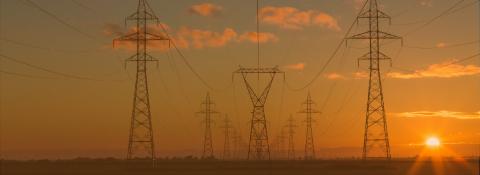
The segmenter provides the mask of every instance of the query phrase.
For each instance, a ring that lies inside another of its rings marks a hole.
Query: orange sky
[[[1,1],[1,54],[20,61],[46,69],[70,75],[105,81],[81,80],[51,73],[20,64],[1,56],[0,113],[0,146],[2,151],[16,150],[61,149],[126,149],[132,108],[133,85],[123,68],[124,61],[134,54],[129,43],[118,44],[118,57],[110,47],[112,40],[136,29],[122,24],[124,19],[136,10],[136,2],[129,0],[76,1],[100,15],[90,12],[72,1],[37,0],[31,1],[72,27],[65,25],[49,15],[29,5],[27,1]],[[436,137],[445,143],[479,143],[479,57],[456,63],[479,53],[479,14],[478,1],[466,0],[444,15],[428,23],[459,2],[446,0],[411,0],[397,1],[377,0],[381,10],[392,17],[392,26],[381,22],[380,29],[404,38],[403,48],[399,40],[382,46],[381,51],[395,60],[391,69],[388,60],[381,63],[382,76],[387,76],[383,85],[388,128],[392,150],[410,144],[421,144],[431,137]],[[158,59],[158,72],[155,63],[149,65],[149,87],[156,151],[189,149],[202,150],[204,126],[200,124],[201,116],[195,117],[194,112],[202,110],[200,106],[208,91],[221,115],[213,117],[217,124],[212,126],[213,146],[215,150],[223,148],[223,137],[219,125],[226,113],[246,141],[249,133],[247,122],[251,117],[252,106],[242,76],[231,74],[240,67],[257,67],[256,1],[189,0],[178,2],[150,1],[153,9],[182,54],[195,71],[207,84],[216,89],[230,88],[224,92],[215,92],[203,84],[176,52],[166,52],[167,43],[149,43],[149,54]],[[303,87],[313,80],[327,62],[343,39],[365,1],[357,0],[317,1],[261,0],[259,20],[260,28],[260,67],[278,67],[285,72],[285,79],[280,73],[276,76],[265,107],[271,139],[285,124],[291,113],[297,121],[298,129],[295,136],[296,149],[303,149],[305,141],[304,115],[297,114],[309,91],[317,105],[315,109],[323,112],[322,116],[314,116],[317,121],[314,130],[315,148],[320,149],[335,147],[361,147],[363,143],[365,112],[368,84],[368,63],[361,61],[358,68],[357,59],[368,52],[368,44],[361,40],[348,43],[351,48],[342,45],[326,68],[310,86],[300,91],[291,91]],[[347,36],[368,31],[367,21],[360,21]],[[148,31],[165,36],[154,23],[150,23]],[[134,75],[135,66],[127,62],[126,69],[130,75]],[[248,80],[253,87],[258,86],[255,75]],[[260,86],[265,86],[268,80],[267,76],[260,78]],[[74,52],[70,51],[96,51],[92,52]],[[11,73],[31,76],[19,76]]]

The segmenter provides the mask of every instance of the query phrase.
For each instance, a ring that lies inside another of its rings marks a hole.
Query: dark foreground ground
[[[151,164],[137,163],[130,166],[125,162],[99,162],[101,163],[90,162],[1,162],[0,173],[2,175],[40,174],[63,175],[129,175],[144,175],[148,174],[173,175],[245,175],[292,175],[311,174],[340,175],[402,175],[407,174],[430,175],[479,175],[479,164],[478,160],[473,161],[444,161],[440,162],[424,161],[392,161],[390,166],[369,164],[362,164],[362,161],[354,161],[324,160],[322,161],[282,161],[260,162],[230,161],[224,162],[220,161],[214,162],[193,161],[163,162],[158,162],[157,169],[152,169]]]

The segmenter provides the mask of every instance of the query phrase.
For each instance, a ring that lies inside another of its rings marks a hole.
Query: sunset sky
[[[94,149],[127,149],[134,87],[128,76],[134,77],[136,69],[134,63],[128,62],[124,71],[125,60],[135,54],[134,45],[116,42],[116,53],[111,46],[113,39],[132,32],[136,23],[130,20],[124,27],[125,18],[136,12],[138,0],[77,0],[73,1],[31,0],[38,8],[26,0],[7,0],[0,3],[1,54],[0,75],[0,123],[1,151],[17,150]],[[399,40],[383,45],[380,51],[392,58],[392,68],[389,61],[381,61],[382,76],[386,76],[383,87],[388,129],[392,152],[408,149],[409,144],[423,144],[431,137],[438,138],[441,143],[456,144],[480,144],[479,75],[479,56],[460,62],[456,62],[479,54],[479,0],[377,0],[380,10],[392,17],[391,24],[382,21],[380,30],[403,37],[403,46]],[[235,128],[247,142],[250,129],[247,123],[251,118],[252,105],[243,79],[239,74],[231,75],[240,67],[257,68],[256,0],[203,0],[157,1],[149,0],[151,7],[185,59],[197,74],[211,87],[225,92],[217,92],[204,85],[174,48],[163,42],[149,43],[149,54],[158,59],[158,67],[153,61],[148,67],[148,78],[155,146],[157,153],[172,150],[203,150],[205,125],[200,123],[204,118],[193,113],[202,110],[199,104],[205,100],[207,92],[221,114],[212,117],[216,122],[212,126],[214,155],[219,156],[223,146],[221,123],[227,113]],[[301,103],[306,100],[308,91],[317,105],[313,107],[323,113],[314,117],[318,123],[314,125],[315,149],[325,149],[335,147],[362,147],[364,131],[368,84],[368,62],[356,60],[368,52],[368,40],[348,40],[348,48],[342,41],[366,0],[300,0],[259,0],[260,68],[272,68],[276,66],[286,74],[276,74],[265,108],[269,137],[272,141],[291,114],[297,121],[295,144],[296,150],[304,150],[306,125],[301,123],[307,116],[296,113],[303,109]],[[362,19],[351,30],[348,36],[368,31],[368,20]],[[44,69],[91,80],[70,78],[21,64],[7,57]],[[160,35],[165,35],[152,20],[147,31]],[[258,87],[257,76],[252,74],[248,80],[253,87]],[[260,89],[268,83],[270,77],[261,74]],[[300,91],[293,91],[304,87],[315,79],[311,85]],[[327,63],[325,70],[316,78],[318,74]],[[340,49],[333,55],[340,43]]]

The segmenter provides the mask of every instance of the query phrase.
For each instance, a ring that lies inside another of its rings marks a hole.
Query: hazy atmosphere
[[[316,159],[344,158],[362,158],[364,142],[367,100],[369,93],[370,61],[358,59],[370,52],[370,43],[377,40],[359,39],[344,39],[370,30],[369,19],[356,17],[370,8],[370,0],[265,0],[255,1],[233,0],[202,0],[158,1],[150,0],[145,8],[148,13],[154,13],[158,20],[147,20],[146,33],[171,39],[146,42],[146,53],[159,61],[147,61],[146,71],[152,132],[156,157],[183,157],[191,155],[199,158],[203,157],[206,128],[205,113],[197,113],[207,108],[203,104],[208,95],[212,103],[211,108],[219,113],[211,113],[211,138],[214,157],[221,159],[224,154],[225,138],[225,115],[230,121],[230,132],[235,131],[248,146],[251,131],[253,104],[246,82],[253,88],[251,92],[260,95],[272,80],[264,107],[268,145],[284,131],[290,117],[295,120],[293,139],[295,157],[304,159],[308,132],[307,114],[298,112],[306,109],[307,94],[315,103],[310,106],[321,113],[311,113],[313,142]],[[2,0],[0,4],[1,58],[0,71],[0,158],[10,160],[51,159],[71,159],[79,157],[127,159],[137,68],[136,61],[126,61],[137,53],[137,42],[113,42],[114,39],[141,31],[136,20],[124,20],[139,10],[139,0]],[[480,156],[479,63],[479,0],[377,0],[378,10],[391,17],[379,19],[378,30],[404,39],[379,39],[381,53],[392,59],[379,60],[381,82],[391,158],[402,158],[419,156],[476,157]],[[241,68],[276,68],[284,73],[276,73],[273,80],[269,74],[248,74],[247,79],[235,72]],[[428,145],[440,145],[439,152],[429,150]],[[270,158],[274,157],[272,151],[281,149],[270,146]],[[234,138],[230,137],[230,150],[234,149]],[[137,157],[144,157],[149,154],[139,151]],[[284,152],[290,143],[286,138]],[[427,144],[432,139],[440,144]]]

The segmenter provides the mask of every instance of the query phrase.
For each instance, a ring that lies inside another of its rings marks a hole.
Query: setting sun
[[[440,143],[438,139],[434,138],[431,138],[427,140],[426,144],[430,146],[435,146],[440,145]]]

